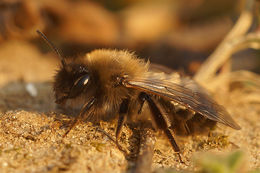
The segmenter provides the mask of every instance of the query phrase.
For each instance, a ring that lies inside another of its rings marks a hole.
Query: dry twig
[[[245,7],[240,16],[238,20],[233,28],[222,42],[215,50],[205,62],[197,73],[194,78],[195,80],[203,85],[203,84],[208,83],[209,80],[212,79],[219,68],[224,65],[230,57],[233,52],[237,51],[238,47],[239,49],[251,46],[253,45],[250,43],[252,40],[252,35],[247,36],[243,36],[248,30],[252,23],[253,17],[252,10],[254,6],[254,0],[247,0],[246,3]],[[255,47],[256,41],[254,41],[254,46],[252,47]]]
[[[154,151],[154,147],[156,139],[154,133],[154,131],[150,128],[143,128],[142,130],[141,128],[141,133],[140,146],[138,158],[136,164],[135,173],[147,173],[151,172],[152,160]]]

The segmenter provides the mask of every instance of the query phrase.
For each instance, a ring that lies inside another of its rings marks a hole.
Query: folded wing
[[[170,75],[166,75],[166,77],[162,77],[157,73],[149,73],[149,75],[141,78],[131,79],[126,78],[123,82],[126,87],[133,88],[152,94],[160,96],[164,98],[172,101],[184,106],[188,109],[192,110],[199,113],[207,118],[221,123],[231,127],[235,129],[241,129],[241,127],[236,123],[225,109],[225,108],[217,103],[205,92],[201,88],[196,82],[190,79],[186,78],[180,79],[178,82],[174,80],[170,80]]]

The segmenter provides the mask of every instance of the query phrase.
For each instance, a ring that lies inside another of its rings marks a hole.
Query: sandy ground
[[[97,126],[87,122],[83,122],[79,124],[70,132],[66,138],[62,137],[71,119],[70,114],[61,114],[55,105],[52,90],[52,77],[58,64],[57,58],[53,54],[43,55],[33,46],[24,42],[8,42],[0,46],[0,148],[0,168],[1,172],[125,172],[131,170],[135,163],[140,135],[138,125],[134,125],[124,126],[120,143],[131,152],[127,154],[122,153],[108,137],[99,131],[97,131]],[[212,133],[210,137],[206,136],[195,136],[183,138],[179,137],[177,139],[182,151],[182,156],[185,164],[180,163],[177,156],[172,149],[169,143],[163,136],[158,133],[155,148],[153,160],[153,170],[160,168],[170,168],[190,170],[195,169],[192,162],[193,156],[202,152],[208,151],[216,153],[227,153],[234,150],[243,150],[246,154],[246,163],[249,170],[260,168],[260,108],[259,103],[253,103],[247,104],[234,99],[232,94],[226,95],[219,92],[214,94],[215,98],[223,104],[242,128],[242,130],[237,131],[225,126],[219,125]],[[101,128],[114,137],[115,126],[115,122],[101,122]],[[31,83],[36,89],[38,93],[34,96],[26,90],[26,86]]]

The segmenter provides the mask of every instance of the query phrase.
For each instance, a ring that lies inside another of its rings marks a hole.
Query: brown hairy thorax
[[[124,98],[136,96],[135,91],[126,87],[118,86],[118,82],[117,78],[126,76],[129,78],[136,78],[134,77],[145,75],[148,70],[149,64],[143,60],[137,58],[134,54],[127,51],[108,50],[103,49],[99,50],[95,50],[82,57],[75,59],[65,61],[66,65],[61,67],[55,76],[54,89],[56,100],[56,102],[72,109],[79,109],[93,97],[97,98],[97,102],[90,113],[91,119],[98,120],[102,117],[106,116],[110,116],[114,117],[118,110],[119,106]],[[71,89],[80,77],[85,75],[89,76],[88,86],[75,96],[66,98]],[[105,117],[105,119],[109,119],[112,117]]]

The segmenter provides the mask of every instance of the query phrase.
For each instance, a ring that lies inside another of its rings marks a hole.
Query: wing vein
[[[199,113],[208,118],[212,120],[217,121],[231,127],[235,129],[240,129],[240,126],[236,123],[225,109],[224,107],[219,105],[212,99],[205,93],[207,92],[202,91],[200,86],[194,81],[190,79],[189,80],[185,78],[187,84],[194,84],[192,89],[189,85],[185,86],[185,83],[175,83],[171,81],[158,78],[158,73],[157,75],[149,74],[149,77],[146,77],[134,79],[125,79],[124,83],[126,87],[133,88],[163,97],[164,98],[175,102],[186,107],[187,108]]]

